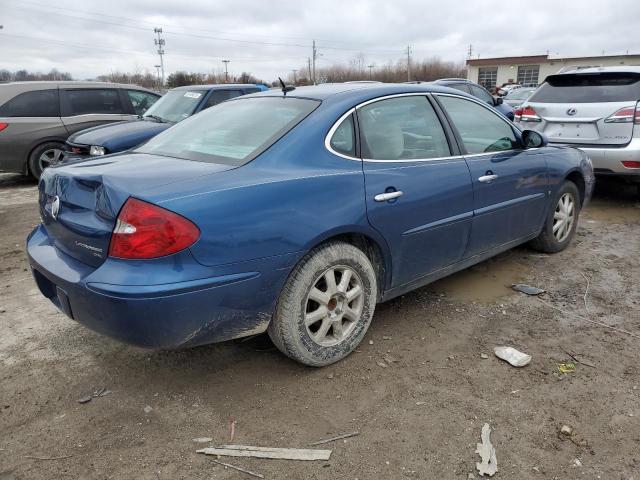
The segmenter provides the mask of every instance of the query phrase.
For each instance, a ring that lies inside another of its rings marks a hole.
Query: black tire
[[[329,365],[342,359],[354,350],[362,340],[371,322],[377,300],[377,283],[375,271],[368,257],[360,250],[352,245],[342,242],[332,242],[316,248],[306,255],[293,270],[286,282],[278,300],[273,318],[268,329],[268,334],[277,348],[287,356],[305,365],[318,367]],[[317,302],[312,298],[318,292],[312,293],[314,287],[330,301],[325,303]],[[321,315],[316,322],[307,326],[304,318],[311,319],[317,312]],[[327,278],[334,278],[335,288],[331,289]],[[327,311],[326,315],[322,315],[322,307]],[[332,326],[324,328],[327,321]],[[335,291],[333,296],[325,292]],[[359,293],[355,300],[349,300]],[[326,291],[321,287],[326,284]]]
[[[578,222],[581,204],[580,195],[578,188],[572,181],[565,181],[556,194],[542,230],[538,237],[533,240],[530,245],[536,250],[546,253],[555,253],[564,250],[570,243],[574,237]],[[560,207],[559,203],[565,195],[569,195],[574,206],[574,216],[573,221],[564,238],[557,238],[554,234],[555,215]]]
[[[40,145],[33,149],[29,157],[28,161],[29,173],[38,180],[41,175],[43,170],[42,163],[40,160],[41,156],[46,152],[54,150],[58,150],[63,151],[64,147],[64,144],[60,142],[47,142]],[[61,157],[55,161],[61,160],[63,158]]]

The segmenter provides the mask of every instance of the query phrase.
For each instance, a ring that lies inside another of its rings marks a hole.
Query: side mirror
[[[525,149],[532,148],[539,148],[547,146],[548,142],[546,136],[536,131],[530,130],[524,130],[521,137],[522,139],[522,143]]]
[[[502,97],[498,97],[494,99],[494,105],[497,106],[502,105],[504,103],[504,99]]]

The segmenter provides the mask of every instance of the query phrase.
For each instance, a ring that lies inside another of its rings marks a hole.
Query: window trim
[[[435,99],[435,95],[441,95],[465,99],[476,103],[486,108],[508,124],[513,129],[513,125],[498,112],[474,97],[451,94],[428,91],[423,92],[417,92],[392,94],[367,100],[351,108],[341,116],[331,127],[325,137],[324,143],[327,150],[333,154],[351,161],[375,163],[421,163],[433,161],[452,160],[457,160],[472,156],[489,154],[490,153],[474,154],[465,154],[466,148],[460,148],[461,141],[457,132],[452,126],[450,119],[440,103]],[[360,108],[376,102],[389,99],[410,96],[423,96],[429,102],[440,122],[448,142],[452,155],[448,156],[419,159],[398,159],[394,160],[374,159],[360,157],[351,157],[336,151],[330,145],[331,138],[344,119],[351,114],[355,113],[357,152],[359,152],[359,128],[357,112]],[[520,130],[516,127],[517,137],[520,141]],[[493,152],[493,154],[518,150],[516,149],[499,152]],[[435,100],[435,105],[431,103],[430,98]]]
[[[473,154],[469,154],[455,125],[444,107],[438,101],[438,104],[446,117],[457,143],[462,156],[466,158],[471,157],[502,154],[504,153],[522,151],[524,148],[516,148],[492,152],[485,152]],[[514,124],[497,111],[478,99],[445,93],[433,92],[432,94],[436,101],[438,96],[444,96],[457,98],[473,102],[488,110],[495,115],[509,127],[510,127],[516,137],[516,140],[521,143],[521,139],[522,131]]]

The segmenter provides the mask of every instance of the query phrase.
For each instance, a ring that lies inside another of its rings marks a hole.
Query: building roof
[[[466,64],[472,66],[496,66],[500,65],[527,64],[536,64],[544,62],[551,62],[567,60],[574,60],[606,58],[619,58],[640,57],[640,54],[603,55],[587,56],[552,57],[547,54],[543,55],[523,56],[498,57],[471,59],[467,59]]]

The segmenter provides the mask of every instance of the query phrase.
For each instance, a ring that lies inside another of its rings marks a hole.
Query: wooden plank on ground
[[[203,453],[207,455],[214,455],[238,457],[247,457],[309,461],[320,460],[329,460],[332,450],[304,449],[280,448],[237,445],[223,445],[219,447],[211,447],[197,450],[197,453]]]

